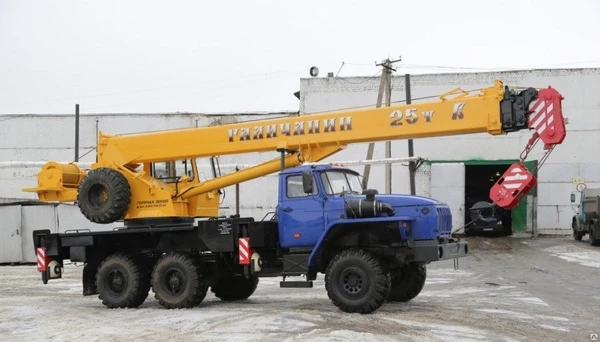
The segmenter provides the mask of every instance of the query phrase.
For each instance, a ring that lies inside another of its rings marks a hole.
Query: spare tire
[[[102,224],[111,223],[123,218],[127,212],[131,201],[131,190],[128,181],[119,171],[108,168],[100,168],[89,171],[80,184],[77,199],[81,213],[89,220],[93,222]]]

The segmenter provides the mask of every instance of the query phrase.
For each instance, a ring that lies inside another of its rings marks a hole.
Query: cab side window
[[[302,175],[296,175],[292,176],[288,176],[287,179],[286,193],[288,198],[292,198],[305,197],[309,196],[308,194],[304,193],[302,179]],[[313,191],[311,195],[317,195],[318,192],[316,180],[313,176]]]

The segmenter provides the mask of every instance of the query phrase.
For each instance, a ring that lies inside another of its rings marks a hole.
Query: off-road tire
[[[360,313],[365,314],[372,313],[383,305],[389,293],[391,285],[391,281],[390,274],[376,257],[369,252],[359,249],[345,249],[336,255],[327,266],[325,280],[325,285],[327,293],[332,302],[341,310],[348,313]]]
[[[600,223],[590,223],[589,230],[589,234],[588,234],[590,245],[595,246],[600,246],[600,237],[597,236],[597,233],[600,232]],[[595,225],[596,227],[593,226]]]
[[[157,262],[153,270],[151,283],[155,297],[164,308],[171,309],[191,308],[201,303],[205,298],[208,288],[208,281],[204,279],[201,267],[197,259],[190,255],[185,253],[169,253],[161,257]]]
[[[391,289],[387,300],[397,302],[408,302],[417,296],[422,290],[425,284],[426,278],[426,265],[419,265],[415,263],[411,263],[392,273],[392,280]]]
[[[574,240],[579,241],[581,241],[583,236],[584,236],[584,233],[577,230],[577,226],[575,222],[572,223],[573,236]]]
[[[86,218],[92,222],[102,224],[111,223],[123,218],[127,212],[131,201],[131,190],[126,178],[119,171],[108,168],[100,168],[89,171],[79,186],[77,200],[81,212]]]
[[[250,297],[255,291],[259,282],[259,278],[254,276],[247,278],[241,275],[234,275],[232,276],[219,278],[211,288],[211,292],[213,292],[215,296],[223,301],[233,301],[244,300]]]
[[[142,263],[125,254],[119,253],[109,256],[101,262],[96,275],[96,287],[98,290],[99,298],[106,307],[113,308],[137,308],[144,302],[148,295],[150,287],[150,281],[149,276]]]

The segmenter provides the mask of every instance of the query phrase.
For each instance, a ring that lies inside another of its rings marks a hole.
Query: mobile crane
[[[426,265],[434,261],[466,257],[469,245],[452,234],[450,210],[446,204],[427,197],[379,193],[375,190],[362,188],[358,172],[338,166],[315,164],[353,143],[486,132],[494,136],[521,130],[535,131],[520,159],[522,163],[537,141],[544,141],[547,156],[566,136],[561,104],[564,97],[553,88],[542,89],[528,88],[517,92],[496,81],[494,85],[473,94],[458,88],[440,96],[440,100],[406,105],[294,116],[216,126],[119,135],[99,134],[96,162],[86,171],[76,165],[47,162],[37,176],[37,187],[22,190],[36,193],[41,201],[76,202],[84,216],[91,221],[102,224],[123,221],[123,227],[110,231],[55,233],[43,228],[32,233],[43,283],[62,277],[65,260],[84,263],[82,279],[84,295],[96,295],[109,308],[136,308],[145,301],[151,287],[160,304],[166,308],[188,308],[201,304],[209,289],[223,301],[247,299],[255,291],[260,277],[283,277],[279,287],[311,287],[318,274],[323,272],[329,299],[344,312],[372,313],[387,301],[410,301],[422,291],[426,277]],[[219,189],[278,171],[279,175],[278,205],[272,218],[218,217]],[[253,167],[200,181],[196,158],[265,151],[278,152],[278,157]],[[490,197],[499,207],[512,208],[536,183],[536,178],[520,163],[513,164],[490,190]],[[289,276],[303,276],[305,281],[288,281]],[[186,167],[181,173],[175,163]]]

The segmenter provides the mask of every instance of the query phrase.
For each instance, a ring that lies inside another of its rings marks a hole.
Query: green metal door
[[[512,227],[513,233],[525,233],[527,229],[527,197],[524,197],[516,207],[512,211]],[[533,171],[537,164],[536,160],[532,161],[526,161],[525,165],[530,172],[534,172]],[[535,186],[529,193],[528,196],[531,195],[536,196],[537,190]]]

